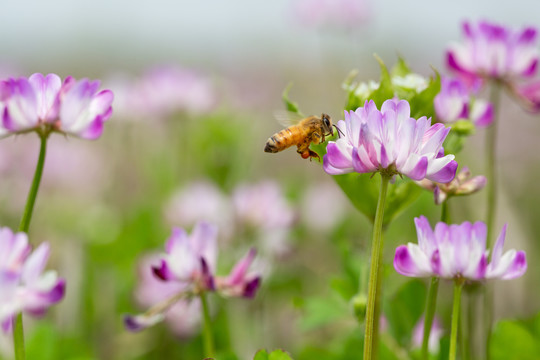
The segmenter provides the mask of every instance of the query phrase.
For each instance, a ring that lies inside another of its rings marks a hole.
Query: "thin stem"
[[[15,359],[18,360],[25,359],[24,335],[23,326],[23,322],[22,313],[19,313],[13,321],[13,331],[14,351]]]
[[[381,184],[373,229],[370,274],[368,288],[368,297],[366,317],[366,324],[364,344],[364,360],[368,360],[375,359],[376,354],[375,347],[376,336],[374,336],[374,332],[378,327],[378,319],[376,316],[376,305],[379,301],[380,291],[377,291],[382,249],[383,248],[382,235],[382,229],[385,203],[390,176],[381,174]]]
[[[464,326],[465,322],[463,310],[464,306],[461,306],[460,311],[460,317],[458,329],[458,337],[460,349],[460,356],[461,360],[468,360],[467,354],[468,346],[468,340],[467,335],[464,331]]]
[[[204,350],[204,357],[214,357],[214,341],[213,337],[211,319],[210,317],[208,303],[206,297],[206,293],[202,290],[199,295],[201,300],[203,316],[204,320],[203,334]]]
[[[427,360],[429,357],[428,344],[429,346],[429,339],[434,317],[435,313],[437,296],[438,292],[439,282],[439,277],[432,277],[428,293],[424,321],[423,337],[422,346],[422,359]]]
[[[466,350],[467,358],[470,359],[476,358],[473,349],[474,344],[476,343],[475,338],[476,311],[477,312],[476,306],[477,296],[477,292],[473,291],[468,292],[467,317],[467,330],[468,346]]]
[[[432,277],[431,280],[426,303],[424,322],[423,336],[421,354],[421,359],[426,360],[429,358],[429,339],[435,313],[436,307],[436,303],[438,292],[439,282],[439,278],[435,277]],[[441,222],[449,223],[450,216],[448,203],[448,199],[443,201],[441,205]]]
[[[47,135],[40,135],[41,141],[40,151],[38,159],[33,180],[27,197],[27,200],[23,215],[19,227],[19,231],[24,232],[28,232],[29,227],[33,212],[34,206],[41,180],[44,164],[46,152],[47,139]]]
[[[486,248],[491,248],[497,204],[497,177],[496,154],[498,123],[498,118],[500,94],[500,84],[496,82],[491,87],[490,100],[493,106],[493,111],[494,117],[491,125],[486,132],[486,175],[488,180],[487,183],[487,200],[486,209],[487,213],[486,217],[487,233],[487,239]]]
[[[449,224],[450,220],[450,212],[448,203],[448,199],[444,201],[443,201],[441,205],[441,222],[443,222],[447,224]]]
[[[461,293],[463,285],[463,282],[457,279],[454,286],[454,291],[453,308],[452,315],[451,336],[450,341],[449,360],[456,360],[457,340],[458,327],[459,325],[460,311]]]
[[[500,82],[496,81],[491,86],[490,100],[492,104],[494,117],[491,126],[487,129],[486,150],[486,161],[487,165],[486,174],[488,180],[487,185],[487,213],[486,217],[487,235],[486,248],[490,250],[493,239],[493,232],[495,223],[497,204],[497,177],[496,152],[499,108],[501,86]],[[485,359],[490,360],[490,348],[491,333],[493,318],[493,302],[491,285],[486,285],[484,293],[484,319],[486,335],[485,352]]]
[[[40,147],[40,151],[36,167],[34,176],[27,198],[27,200],[23,215],[19,227],[19,231],[27,233],[29,229],[30,222],[32,217],[34,207],[41,179],[45,160],[47,140],[48,135],[40,134],[41,143]],[[24,360],[25,358],[24,334],[22,313],[19,313],[13,321],[13,332],[14,352],[16,360]]]

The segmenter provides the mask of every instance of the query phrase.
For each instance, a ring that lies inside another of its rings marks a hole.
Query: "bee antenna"
[[[340,139],[342,134],[344,137],[344,133],[340,130],[340,128],[335,125],[334,123],[333,125],[336,129],[338,132],[338,136]]]

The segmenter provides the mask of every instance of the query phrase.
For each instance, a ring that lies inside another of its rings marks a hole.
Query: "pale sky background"
[[[82,65],[103,68],[137,69],[147,64],[176,61],[209,69],[218,69],[265,63],[275,64],[292,63],[309,60],[320,48],[320,37],[316,30],[303,27],[296,23],[290,10],[293,0],[257,1],[252,0],[150,1],[119,1],[95,0],[91,1],[54,0],[50,1],[5,1],[0,15],[1,61],[19,65],[30,71],[59,71],[59,66],[77,72]],[[464,18],[475,19],[484,18],[515,26],[540,24],[540,1],[480,1],[384,0],[371,2],[373,18],[371,22],[356,34],[360,60],[371,59],[371,53],[391,56],[397,52],[422,66],[441,62],[443,51],[448,41],[460,38],[459,22]],[[369,65],[376,69],[376,64],[368,60]]]

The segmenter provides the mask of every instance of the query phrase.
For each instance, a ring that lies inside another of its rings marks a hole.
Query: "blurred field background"
[[[461,40],[460,21],[486,19],[513,26],[540,25],[540,3],[529,1],[503,3],[459,1],[435,4],[429,1],[359,1],[366,15],[350,24],[337,20],[323,27],[294,10],[300,1],[257,2],[244,0],[218,1],[83,1],[9,2],[0,13],[0,75],[24,77],[36,72],[102,79],[102,87],[115,91],[114,113],[101,139],[92,142],[52,135],[30,234],[31,243],[52,242],[52,267],[67,278],[67,297],[40,321],[26,317],[28,359],[200,359],[201,340],[196,326],[179,337],[164,323],[136,335],[123,330],[122,313],[143,311],[136,298],[138,264],[146,254],[160,252],[172,226],[192,226],[199,213],[220,224],[220,266],[225,270],[252,245],[259,249],[263,285],[255,300],[212,298],[219,348],[234,349],[240,359],[248,359],[258,348],[284,348],[300,359],[313,359],[312,354],[341,354],[345,360],[359,330],[346,294],[355,294],[358,272],[365,271],[371,229],[368,221],[350,205],[318,163],[303,160],[292,149],[279,154],[263,153],[265,140],[280,128],[272,113],[283,108],[281,93],[290,81],[294,83],[289,96],[308,114],[329,113],[336,121],[342,117],[345,94],[340,85],[352,69],[358,69],[360,81],[379,80],[379,67],[372,54],[377,53],[389,67],[402,55],[414,71],[429,77],[432,66],[445,74],[444,51],[449,42]],[[527,317],[539,312],[540,249],[537,243],[540,160],[537,150],[540,122],[506,98],[503,102],[499,140],[500,196],[497,234],[505,221],[509,223],[506,247],[527,250],[529,270],[521,280],[496,283],[496,317]],[[0,142],[0,203],[0,225],[17,228],[39,150],[39,139],[34,135],[7,138]],[[232,216],[231,200],[240,186],[254,185],[269,181],[282,192],[283,199],[260,204],[263,218],[277,201],[285,202],[276,212],[293,214],[272,238],[262,223],[246,224]],[[385,301],[391,301],[407,280],[395,272],[390,264],[397,244],[417,241],[412,218],[425,213],[433,223],[440,217],[431,195],[426,192],[389,227],[385,241]],[[455,222],[484,220],[484,193],[454,200],[451,204]],[[457,161],[477,175],[483,173],[483,130],[468,141]],[[154,71],[171,71],[172,82],[139,98],[132,93]],[[200,209],[206,190],[228,204],[215,216],[215,207]],[[145,106],[145,97],[163,98],[179,89],[184,88],[185,100],[173,96],[158,107]],[[442,286],[438,311],[448,319],[450,286]],[[202,194],[180,211],[175,202],[187,193]],[[9,359],[10,339],[2,339],[3,354]],[[192,184],[206,184],[205,191],[195,192]],[[410,343],[410,339],[398,339],[401,345]]]

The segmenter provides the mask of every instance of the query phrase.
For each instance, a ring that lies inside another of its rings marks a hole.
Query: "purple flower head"
[[[165,281],[173,280],[188,284],[192,284],[200,290],[213,290],[213,273],[215,269],[217,257],[217,227],[205,222],[199,222],[195,226],[190,236],[183,228],[174,228],[172,233],[165,245],[166,254],[162,259],[159,267],[154,267],[154,272],[157,277]]]
[[[493,278],[499,278],[504,280],[519,277],[525,273],[527,266],[525,252],[512,249],[503,254],[503,248],[506,231],[506,224],[503,228],[494,246],[491,262],[488,263],[489,250],[486,250],[486,225],[480,221],[475,223],[465,222],[459,225],[448,225],[440,221],[432,231],[427,219],[423,216],[415,219],[418,238],[418,244],[409,243],[398,247],[395,254],[394,267],[398,273],[411,277],[438,277],[448,279],[462,278],[472,281],[480,281]]]
[[[474,100],[471,98],[474,92],[468,89],[467,85],[459,79],[451,79],[443,77],[441,80],[441,90],[434,100],[434,105],[438,121],[446,123],[452,123],[461,119],[466,119],[471,120],[476,126],[489,126],[493,120],[493,108],[492,104],[484,100],[476,98]]]
[[[28,243],[28,239],[26,233],[14,233],[8,228],[0,228],[0,322],[5,330],[8,325],[17,314],[23,311],[37,316],[43,315],[50,306],[58,302],[63,298],[65,291],[65,280],[58,277],[55,271],[44,271],[49,255],[49,247],[48,243],[43,243],[33,251]]]
[[[533,113],[537,113],[540,112],[540,81],[536,81],[528,84],[516,86],[517,87],[512,88],[512,91],[517,98],[523,103],[525,109]]]
[[[144,264],[141,273],[141,285],[136,293],[137,301],[144,306],[151,306],[147,312],[137,315],[125,315],[124,324],[129,331],[140,331],[165,319],[172,325],[174,331],[182,336],[191,334],[200,321],[200,316],[189,316],[200,303],[195,297],[203,292],[217,291],[221,295],[250,298],[254,297],[261,281],[260,276],[252,274],[248,271],[255,257],[255,249],[250,250],[247,255],[236,264],[228,276],[221,277],[215,275],[217,259],[217,227],[204,222],[199,222],[195,226],[190,235],[180,228],[174,228],[171,236],[165,244],[166,254],[153,258]],[[188,322],[183,326],[177,325],[179,319]]]
[[[21,133],[35,130],[47,132],[54,131],[87,139],[97,139],[103,131],[103,123],[111,117],[112,109],[113,93],[109,90],[98,91],[100,81],[90,81],[86,78],[76,82],[72,77],[66,78],[63,83],[58,75],[54,74],[43,75],[36,72],[28,78],[22,77],[17,79],[11,78],[2,82],[0,96],[3,104],[2,127],[0,134],[7,135],[14,133]]]
[[[327,147],[327,153],[324,157],[324,169],[328,174],[335,175],[353,172],[363,173],[384,172],[390,175],[403,174],[414,180],[420,180],[425,178],[438,182],[449,182],[454,178],[457,167],[453,154],[444,156],[442,149],[442,144],[450,129],[439,123],[432,125],[430,120],[423,116],[417,120],[410,117],[410,107],[408,102],[404,100],[388,100],[383,103],[380,112],[373,101],[366,101],[365,106],[359,108],[355,111],[345,112],[345,120],[340,120],[337,125],[343,135],[336,142],[330,141]]]
[[[110,79],[109,83],[117,96],[115,111],[122,118],[146,121],[150,117],[154,119],[166,118],[175,113],[185,111],[192,113],[205,113],[214,109],[218,101],[216,90],[211,81],[205,76],[193,70],[176,66],[161,65],[149,69],[137,79],[133,79],[118,73],[115,78]]]
[[[158,309],[159,311],[145,313],[133,316],[126,316],[124,320],[126,328],[131,331],[138,331],[164,320],[173,333],[182,338],[187,338],[195,334],[198,330],[201,321],[200,302],[198,298],[180,298],[178,294],[185,292],[188,288],[187,284],[174,281],[165,281],[155,276],[153,268],[160,263],[160,256],[156,254],[145,256],[141,261],[138,268],[138,285],[135,291],[135,299],[138,304],[143,307]]]
[[[539,58],[539,54],[536,44],[537,32],[535,28],[527,27],[520,30],[515,30],[485,21],[481,21],[477,23],[463,22],[464,39],[463,43],[454,43],[449,46],[446,56],[448,66],[458,74],[466,79],[471,80],[478,78],[495,78],[507,81],[517,78],[528,78],[535,74]]]
[[[455,177],[453,180],[447,183],[438,183],[425,179],[417,182],[418,185],[434,193],[435,204],[439,205],[445,201],[451,196],[457,196],[473,194],[485,187],[487,180],[484,176],[476,176],[472,177],[471,173],[467,167],[464,167]]]
[[[220,277],[216,278],[217,290],[227,296],[231,296],[253,298],[255,295],[260,285],[261,277],[257,275],[248,274],[248,271],[256,255],[256,250],[252,248],[246,255],[245,257],[238,261],[231,271],[229,275],[225,277]]]
[[[428,341],[428,348],[431,353],[438,353],[440,346],[440,341],[444,333],[444,330],[439,319],[436,317],[434,317]],[[419,348],[422,346],[424,329],[424,322],[425,320],[423,316],[415,326],[413,330],[413,335],[412,344],[414,348]]]

